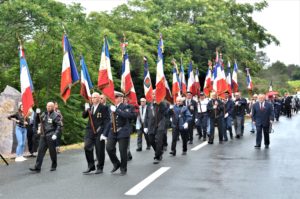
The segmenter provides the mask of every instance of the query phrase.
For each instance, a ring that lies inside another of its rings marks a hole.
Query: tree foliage
[[[22,39],[29,68],[35,89],[35,101],[37,106],[44,107],[48,100],[57,100],[61,104],[60,109],[65,116],[64,143],[72,143],[81,140],[83,135],[85,122],[81,117],[83,100],[79,95],[79,85],[72,88],[72,95],[67,104],[62,104],[59,95],[60,77],[62,57],[61,40],[64,26],[68,34],[76,60],[79,66],[79,55],[84,55],[93,83],[96,84],[102,43],[104,35],[108,35],[109,41],[112,67],[116,89],[120,88],[121,64],[121,53],[120,44],[124,33],[129,44],[127,48],[131,65],[131,70],[135,87],[138,97],[142,97],[143,89],[142,85],[143,73],[143,56],[147,56],[153,83],[155,79],[157,52],[157,43],[161,32],[164,39],[164,60],[165,74],[171,82],[171,60],[182,58],[186,69],[189,61],[193,61],[193,66],[200,69],[201,75],[201,82],[202,86],[207,66],[207,61],[214,58],[215,49],[219,47],[225,61],[237,59],[241,72],[248,66],[255,75],[263,66],[264,55],[257,56],[256,51],[257,46],[264,47],[272,43],[279,44],[278,40],[252,19],[251,14],[257,11],[262,11],[267,5],[266,1],[253,4],[239,4],[232,0],[221,0],[217,1],[203,0],[130,0],[128,4],[121,5],[110,12],[94,12],[86,15],[83,8],[78,4],[73,4],[69,6],[53,0],[14,0],[6,1],[2,0],[0,4],[0,65],[1,69],[0,84],[0,91],[8,84],[19,89],[20,85],[19,79],[18,38]],[[299,73],[293,73],[293,78],[299,78]]]

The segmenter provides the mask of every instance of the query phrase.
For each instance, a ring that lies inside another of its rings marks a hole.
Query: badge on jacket
[[[50,117],[48,120],[49,125],[50,124],[52,124],[52,119]]]
[[[97,118],[101,118],[102,116],[102,114],[98,112],[97,114]]]

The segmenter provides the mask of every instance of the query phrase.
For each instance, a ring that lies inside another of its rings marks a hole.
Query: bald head
[[[95,92],[93,93],[91,99],[92,97],[92,101],[93,105],[96,105],[100,103],[100,94],[97,92]]]
[[[46,108],[48,112],[52,112],[54,109],[54,102],[51,102],[51,101],[47,103]]]

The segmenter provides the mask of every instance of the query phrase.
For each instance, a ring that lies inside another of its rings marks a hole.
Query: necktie
[[[91,110],[92,114],[94,114],[94,107],[93,105]]]
[[[142,105],[142,116],[144,112],[144,107]]]

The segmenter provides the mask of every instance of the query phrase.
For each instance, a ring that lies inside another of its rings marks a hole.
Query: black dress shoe
[[[258,149],[258,148],[262,147],[259,145],[255,145],[254,147]]]
[[[99,174],[103,173],[103,169],[98,168],[95,173],[95,174]]]
[[[171,151],[169,154],[173,155],[171,156],[176,156],[176,151]]]
[[[29,168],[29,170],[34,172],[39,173],[41,170],[34,167],[35,168]]]
[[[151,147],[149,146],[147,146],[146,150],[150,150]]]
[[[92,168],[89,168],[85,171],[83,171],[83,174],[87,174],[90,173],[90,172],[95,170],[95,167],[90,167]]]
[[[136,151],[140,152],[141,150],[142,152],[142,148],[137,148]]]
[[[50,171],[55,171],[57,169],[55,168],[51,168]]]
[[[184,151],[183,150],[182,155],[186,155],[187,153],[188,152]]]
[[[127,161],[131,161],[132,160],[132,156],[131,155],[127,157]]]
[[[265,145],[265,148],[269,148],[269,145]]]
[[[209,141],[208,140],[208,144],[213,144],[213,142]]]
[[[120,165],[116,165],[116,167],[115,165],[111,171],[111,173],[113,173],[119,169],[120,167]]]
[[[188,144],[193,144],[193,141],[189,141]]]
[[[121,170],[120,175],[123,176],[127,174],[127,172],[123,170]]]

